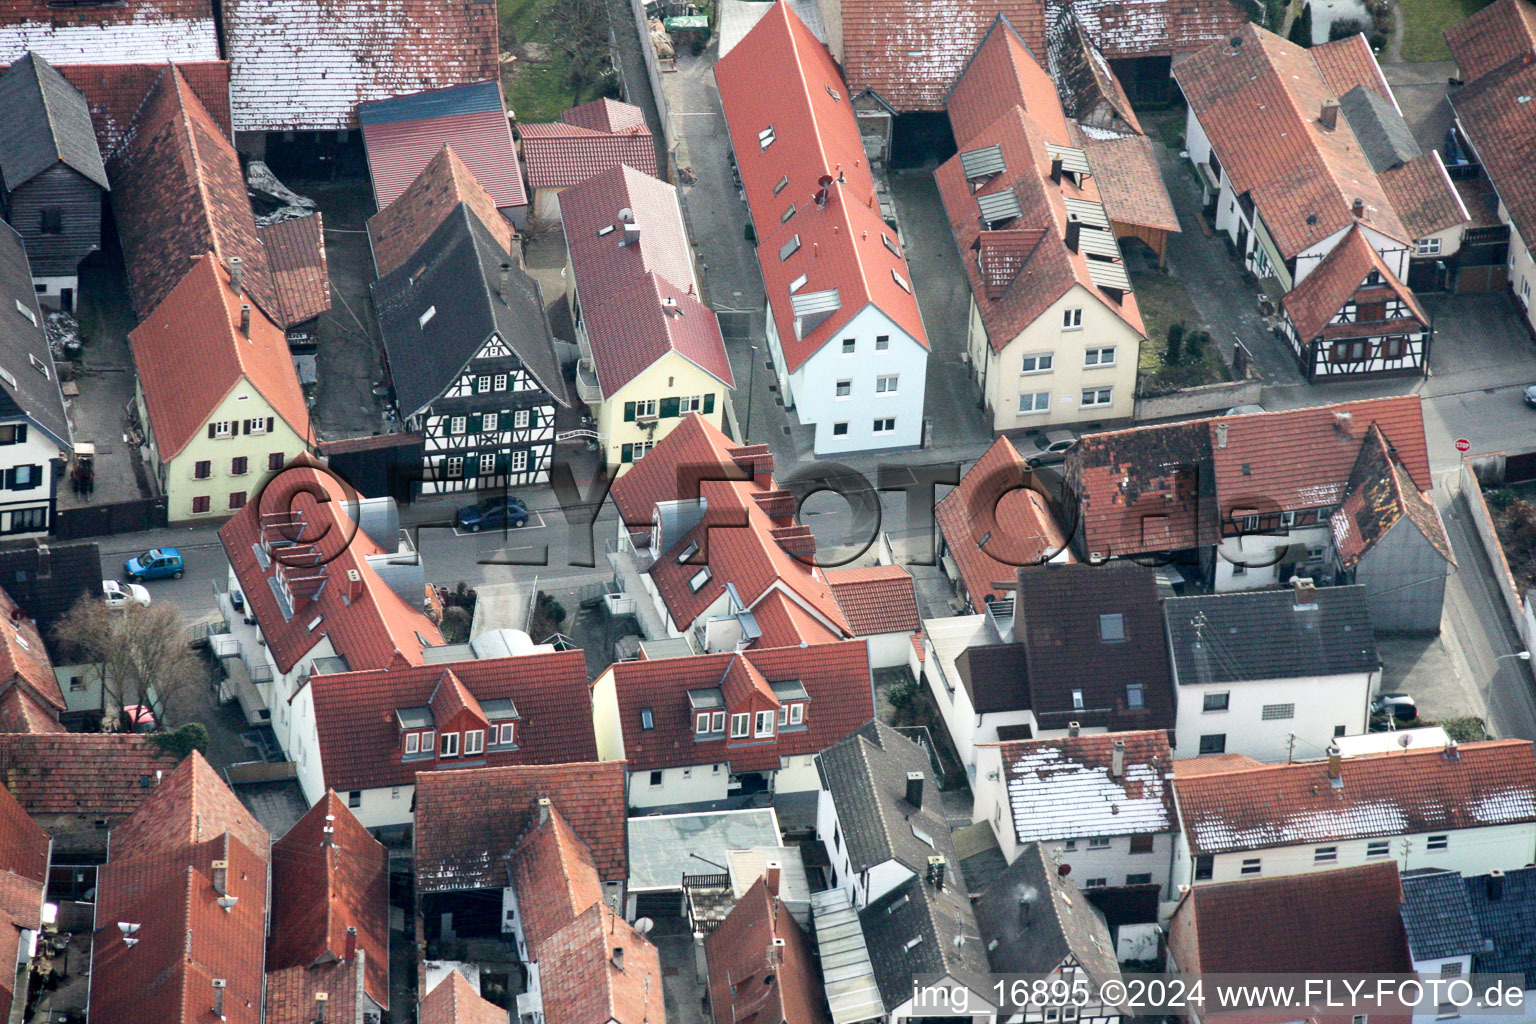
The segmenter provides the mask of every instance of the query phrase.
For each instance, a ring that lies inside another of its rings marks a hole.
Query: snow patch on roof
[[[1126,763],[1124,780],[1111,779],[1107,767],[1090,767],[1068,757],[1061,748],[1040,746],[1029,751],[1009,766],[1007,783],[1016,835],[1020,843],[1071,838],[1165,832],[1172,828],[1164,797],[1164,770],[1156,764]]]
[[[1402,835],[1408,831],[1409,818],[1397,803],[1385,801],[1359,803],[1333,810],[1311,811],[1284,816],[1280,820],[1245,829],[1235,828],[1222,821],[1206,819],[1195,822],[1194,829],[1198,849],[1205,851],[1244,850],[1293,845],[1326,840]]]
[[[1470,808],[1471,815],[1478,822],[1489,825],[1528,820],[1536,813],[1536,795],[1529,790],[1513,787],[1505,787],[1484,794],[1474,801]]]
[[[30,50],[55,65],[87,65],[102,64],[216,61],[220,59],[214,22],[210,19],[149,21],[109,25],[57,26],[42,22],[25,22],[0,28],[0,64],[11,64]]]

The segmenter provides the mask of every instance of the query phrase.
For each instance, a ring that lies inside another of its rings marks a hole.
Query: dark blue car
[[[457,524],[459,528],[468,532],[507,527],[520,528],[528,523],[529,513],[525,505],[519,498],[512,496],[497,496],[460,509],[457,515]]]

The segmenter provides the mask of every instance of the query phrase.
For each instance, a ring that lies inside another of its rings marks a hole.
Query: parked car
[[[1536,407],[1536,384],[1527,386],[1523,390],[1523,397],[1526,404],[1532,407]]]
[[[122,584],[114,580],[104,580],[102,584],[103,600],[108,607],[116,609],[124,608],[133,603],[148,606],[151,602],[151,597],[146,587],[136,583]]]
[[[1370,706],[1372,719],[1379,718],[1384,719],[1389,716],[1400,722],[1412,722],[1417,720],[1418,714],[1415,700],[1411,695],[1403,693],[1382,693],[1373,699]]]
[[[473,505],[461,508],[457,514],[457,525],[466,532],[476,532],[483,529],[504,527],[521,528],[527,524],[530,514],[522,500],[514,496],[504,495],[483,500]]]
[[[184,562],[181,554],[177,548],[166,548],[162,549],[150,549],[124,562],[125,574],[129,582],[166,578],[181,578],[184,574]]]
[[[1246,404],[1230,408],[1223,413],[1223,416],[1232,416],[1263,413],[1267,411],[1262,405],[1254,404]]]
[[[1035,451],[1025,455],[1025,462],[1031,468],[1049,464],[1064,462],[1067,452],[1078,443],[1078,436],[1068,430],[1048,430],[1032,439]]]

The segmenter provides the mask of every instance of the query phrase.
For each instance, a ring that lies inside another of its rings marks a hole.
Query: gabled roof
[[[627,820],[625,814],[625,762],[592,760],[569,764],[523,765],[429,772],[417,776],[415,850],[418,884],[422,892],[500,888],[509,884],[508,858],[527,831],[538,822],[538,799],[547,796],[590,853],[604,882],[624,881],[628,874]],[[487,791],[497,794],[492,805],[484,802]]]
[[[1178,775],[1175,782],[1183,829],[1193,853],[1223,853],[1351,839],[1397,836],[1536,821],[1536,765],[1530,741],[1496,740],[1437,749],[1407,750],[1345,758],[1340,764],[1341,787],[1331,786],[1326,761],[1241,768],[1192,776]]]
[[[0,785],[0,875],[13,875],[42,885],[47,883],[49,866],[50,839],[47,833],[35,823],[13,795],[4,787]]]
[[[393,203],[444,146],[452,146],[493,197],[497,207],[507,209],[526,206],[528,201],[514,147],[499,81],[491,80],[381,99],[357,107],[378,209],[383,210]]]
[[[1378,174],[1403,164],[1423,154],[1405,120],[1392,98],[1361,85],[1357,85],[1338,94],[1339,111],[1348,121],[1372,169]]]
[[[1186,893],[1174,916],[1187,926],[1194,962],[1178,964],[1186,972],[1300,972],[1387,973],[1412,971],[1412,962],[1399,907],[1402,890],[1395,861],[1317,872],[1194,887]]]
[[[1010,867],[989,885],[976,905],[982,943],[986,943],[992,969],[1009,973],[1052,974],[1070,957],[1086,973],[1092,991],[1120,975],[1113,941],[1103,916],[1065,874],[1041,842],[1029,842]]]
[[[135,115],[164,70],[164,63],[115,63],[111,64],[56,64],[55,69],[83,95],[88,107],[101,154],[104,159],[113,156],[127,136]],[[223,136],[231,137],[229,106],[229,65],[226,60],[183,61],[177,65],[192,92],[196,95]]]
[[[979,611],[989,598],[1010,596],[993,585],[1013,579],[1016,566],[1048,560],[1067,548],[1067,539],[1051,513],[1045,495],[1025,485],[1027,470],[1023,457],[1008,437],[999,437],[983,456],[961,478],[959,484],[935,505],[935,516],[947,550],[956,563],[972,607]]]
[[[436,664],[402,664],[397,660],[362,671],[315,676],[310,680],[321,762],[327,787],[341,790],[411,785],[419,771],[431,771],[434,763],[405,761],[396,710],[428,706],[446,673],[480,703],[511,698],[518,714],[515,749],[487,751],[483,757],[465,760],[493,766],[574,762],[597,757],[584,659],[578,650]],[[447,769],[465,763],[442,758],[438,765]],[[448,723],[439,719],[439,730]]]
[[[743,186],[757,232],[759,263],[789,372],[797,370],[859,312],[873,305],[918,344],[929,347],[904,255],[878,210],[873,184],[850,99],[832,56],[783,0],[779,0],[714,68]],[[832,311],[796,316],[794,296],[836,292]],[[792,203],[797,213],[785,220],[782,215]],[[821,186],[822,177],[833,178],[833,185]],[[802,274],[808,279],[790,290]]]
[[[1046,132],[1059,141],[1067,135],[1066,118],[1057,89],[1044,64],[1045,52],[1033,50],[1019,34],[1008,13],[999,12],[960,70],[945,95],[945,108],[955,139],[962,151],[977,148],[974,144],[999,118],[1019,106]],[[1045,35],[1042,21],[1041,40]]]
[[[0,692],[0,731],[38,734],[67,732],[66,728],[58,720],[59,710],[33,696],[32,689],[16,684]]]
[[[270,839],[268,832],[235,796],[201,753],[195,751],[161,779],[137,810],[111,832],[111,852],[114,859],[152,856],[204,843],[228,832],[264,864],[268,860]]]
[[[348,960],[349,932],[354,932],[353,948],[364,953],[366,993],[384,1009],[389,1005],[388,853],[361,824],[332,789],[327,792],[272,848],[272,904],[266,966],[271,971],[292,967],[322,966]]]
[[[1415,485],[1378,428],[1373,425],[1346,488],[1346,498],[1330,520],[1335,546],[1342,565],[1349,570],[1355,568],[1366,553],[1399,522],[1406,519],[1452,567],[1457,563],[1438,510],[1428,496]]]
[[[289,672],[323,637],[354,672],[422,662],[421,648],[443,642],[437,626],[423,611],[425,588],[419,601],[409,603],[386,584],[369,560],[388,553],[358,523],[360,500],[314,462],[288,468],[219,530],[219,537],[252,615],[257,618],[265,643],[280,671]],[[289,614],[279,596],[284,578],[305,568],[298,556],[289,556],[294,565],[283,562],[283,541],[302,540],[312,537],[320,552],[326,585],[311,597],[299,593]],[[293,513],[292,525],[275,527],[264,537],[263,516],[269,513]],[[360,575],[356,594],[349,592],[351,570]],[[334,789],[357,788],[332,781]]]
[[[472,0],[444,5],[436,0],[405,0],[382,7],[348,0],[317,0],[297,5],[287,0],[231,0],[223,9],[224,40],[232,59],[231,95],[237,132],[357,128],[355,106],[416,91],[495,79],[499,72],[496,5],[492,0]]]
[[[530,187],[560,189],[575,185],[614,166],[623,164],[652,176],[657,174],[656,151],[654,140],[640,108],[605,97],[564,111],[561,122],[549,124],[519,124],[517,130],[523,142],[523,156],[527,166]]]
[[[617,1024],[643,1024],[664,1019],[662,973],[657,948],[605,903],[596,903],[544,942],[539,968],[545,1024],[589,1024],[595,1020]]]
[[[129,336],[159,457],[166,462],[178,455],[192,439],[205,431],[210,417],[242,381],[248,381],[273,410],[303,439],[312,434],[307,404],[295,371],[284,332],[259,310],[252,308],[248,335],[240,330],[243,305],[248,305],[247,297],[234,291],[228,274],[211,253],[191,261],[184,276]],[[196,376],[186,373],[191,362],[200,368]]]
[[[999,747],[1012,825],[1018,843],[1101,836],[1167,833],[1177,829],[1171,784],[1167,780],[1173,761],[1166,729],[1004,742]],[[1121,775],[1113,774],[1115,745],[1119,744],[1122,757]]]
[[[1486,946],[1468,895],[1468,886],[1459,872],[1440,870],[1420,870],[1404,874],[1401,878],[1403,896],[1400,911],[1412,957],[1417,961],[1461,956],[1485,952]]]
[[[11,597],[37,625],[40,635],[48,636],[59,619],[65,615],[82,594],[94,596],[101,592],[101,559],[98,545],[92,541],[58,543],[57,538],[28,538],[0,543],[0,580]]]
[[[54,64],[109,65],[127,62],[212,61],[219,57],[219,42],[211,0],[159,0],[153,3],[131,3],[82,6],[63,13],[51,0],[11,0],[0,8],[0,63],[10,63],[32,50]]]
[[[805,935],[765,876],[758,878],[743,895],[715,930],[705,937],[711,1007],[715,1024],[734,1024],[758,1018],[780,1024],[830,1024],[820,970]]]
[[[522,918],[522,934],[530,957],[536,961],[540,958],[544,942],[591,907],[603,901],[603,888],[590,849],[574,832],[551,800],[551,807],[540,807],[538,821],[512,852],[510,883],[516,893]]]
[[[1359,226],[1351,228],[1314,269],[1283,298],[1284,309],[1299,337],[1309,341],[1321,337],[1359,337],[1361,328],[1352,324],[1340,324],[1330,331],[1330,322],[1348,301],[1399,301],[1407,307],[1408,315],[1392,321],[1389,329],[1396,334],[1426,330],[1430,321],[1411,290],[1393,274]],[[1367,286],[1367,275],[1374,270],[1379,277],[1379,286]],[[1385,329],[1372,328],[1370,333],[1384,333]]]
[[[378,276],[387,276],[409,260],[427,241],[443,221],[463,202],[493,237],[501,250],[512,256],[516,244],[514,227],[497,209],[496,202],[450,145],[445,144],[392,203],[369,219],[367,226]]]
[[[699,498],[699,481],[711,479],[739,479],[753,482],[757,491],[767,493],[776,488],[772,475],[773,459],[767,445],[738,445],[700,414],[690,413],[677,424],[650,453],[614,482],[609,495],[619,510],[622,522],[632,533],[651,530],[657,503]]]
[[[453,970],[420,1000],[419,1024],[506,1024],[507,1012],[505,1008],[497,1006],[482,998],[459,970]]]
[[[270,278],[266,254],[257,231],[237,153],[176,67],[166,67],[134,119],[128,138],[109,163],[113,208],[123,248],[129,287],[135,310],[143,317],[160,305],[190,268],[191,261],[212,250],[221,263],[238,255],[244,267],[244,286],[252,301],[281,326],[286,326]]]
[[[881,565],[870,567],[831,569],[826,572],[826,579],[855,636],[895,632],[915,632],[921,629],[921,619],[915,595],[915,584],[909,571],[901,565]]]
[[[313,1024],[316,1013],[317,995],[324,992],[327,1018],[331,1020],[351,1021],[360,1020],[364,1005],[365,965],[369,955],[363,953],[352,961],[335,961],[316,966],[304,965],[266,972],[265,1007],[265,1024]]]
[[[1030,707],[1030,699],[1027,656],[1022,643],[975,644],[962,650],[955,661],[956,669],[974,712],[979,715],[1000,712],[1012,712]]]
[[[332,307],[327,258],[324,243],[322,214],[317,211],[309,215],[258,226],[258,232],[268,257],[269,268],[283,323],[293,325],[312,319]]]
[[[456,382],[460,373],[493,335],[499,337],[558,405],[569,404],[539,286],[511,257],[465,202],[457,205],[421,247],[397,269],[371,286],[395,391],[402,414],[408,418],[421,412]],[[506,277],[506,295],[502,294],[501,278]]]
[[[1417,240],[1472,220],[1472,216],[1455,185],[1451,182],[1438,151],[1431,150],[1382,173],[1380,177],[1383,188],[1410,234]]]
[[[41,636],[36,626],[4,591],[0,589],[0,689],[25,690],[31,698],[38,702],[44,714],[54,718],[67,707]]]
[[[28,812],[34,815],[82,815],[105,816],[131,814],[155,792],[156,772],[170,773],[177,765],[176,757],[163,749],[152,735],[112,733],[54,733],[46,734],[0,733],[0,779]]]
[[[867,645],[861,639],[804,648],[750,649],[744,652],[621,662],[611,666],[626,757],[631,771],[639,772],[657,769],[728,762],[735,773],[779,766],[781,758],[812,754],[846,737],[875,713]],[[774,707],[773,684],[798,683],[808,697],[803,729],[779,728],[773,741],[731,745],[725,737],[696,741],[694,711],[688,691],[727,687],[734,672],[748,671],[759,684],[769,687],[763,707]],[[644,728],[642,712],[649,711],[652,728]]]
[[[1472,82],[1536,50],[1536,6],[1528,0],[1498,0],[1447,29],[1444,34],[1463,80]]]
[[[1227,37],[1249,20],[1247,10],[1235,0],[1190,0],[1182,3],[1149,5],[1138,0],[1071,0],[1072,9],[1086,32],[1107,59],[1116,60],[1150,56],[1171,56],[1191,53],[1214,40]]]
[[[28,259],[21,236],[8,224],[0,224],[0,305],[0,366],[5,372],[0,378],[0,418],[11,419],[25,416],[50,436],[61,449],[70,449],[71,432],[41,308],[38,302]]]
[[[1170,598],[1163,603],[1168,639],[1180,685],[1244,682],[1373,673],[1380,667],[1364,585],[1315,588],[1304,600],[1289,587]]]
[[[1102,565],[1052,563],[1018,569],[1014,635],[1022,639],[1028,668],[1029,705],[1042,729],[1063,729],[1069,721],[1124,730],[1174,727],[1174,695],[1153,570],[1120,560]],[[1127,686],[1139,683],[1143,707],[1130,707]],[[1105,618],[1117,617],[1121,640],[1106,631]],[[1081,691],[1084,707],[1076,707],[1071,692]]]
[[[65,78],[38,54],[29,52],[0,75],[0,105],[9,113],[0,125],[0,174],[8,191],[12,191],[61,162],[104,189],[110,188],[85,99]]]

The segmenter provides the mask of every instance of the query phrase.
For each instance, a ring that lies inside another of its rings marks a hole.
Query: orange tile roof
[[[1175,785],[1183,830],[1193,853],[1222,853],[1311,844],[1336,840],[1388,837],[1536,821],[1536,762],[1530,741],[1512,739],[1463,744],[1442,749],[1406,750],[1344,758],[1341,763],[1342,786],[1331,786],[1326,761],[1248,767],[1191,776],[1177,771]]]
[[[1150,137],[1140,134],[1129,134],[1112,137],[1079,129],[1075,132],[1092,168],[1106,212],[1114,224],[1145,227],[1172,232],[1181,231],[1169,194],[1164,186]]]
[[[5,591],[0,591],[0,620],[8,624],[0,627],[0,687],[18,683],[29,690],[36,701],[55,710],[49,716],[54,718],[65,709],[65,704],[53,666],[36,625]]]
[[[537,800],[547,796],[591,853],[603,881],[620,882],[629,876],[624,761],[598,762],[594,760],[574,764],[530,765],[424,772],[417,777],[414,850],[420,892],[503,887],[508,884],[506,858],[537,819]],[[491,806],[484,803],[487,791],[497,794]]]
[[[1444,34],[1463,80],[1471,82],[1513,61],[1523,60],[1527,54],[1536,51],[1536,5],[1527,0],[1497,0],[1446,30]]]
[[[1415,486],[1378,427],[1372,425],[1346,489],[1347,497],[1331,518],[1330,523],[1337,553],[1344,568],[1355,569],[1364,554],[1398,522],[1407,519],[1452,567],[1457,562],[1438,511],[1429,497]]]
[[[804,933],[764,877],[753,883],[718,927],[705,938],[710,1000],[715,1024],[735,1024],[756,1019],[783,1024],[830,1024],[820,970]]]
[[[364,952],[365,990],[373,1000],[386,1010],[389,1005],[388,852],[360,823],[331,789],[272,847],[272,903],[266,966],[269,971],[348,960],[348,930],[356,930],[352,949]]]
[[[781,591],[773,590],[761,599],[751,610],[762,635],[751,645],[755,648],[772,648],[837,642],[842,638],[793,599]]]
[[[1350,338],[1382,334],[1411,334],[1428,328],[1429,319],[1411,290],[1395,276],[1360,228],[1351,228],[1314,269],[1283,298],[1283,307],[1300,337],[1308,341],[1323,335],[1346,302],[1382,296],[1382,301],[1393,297],[1408,307],[1409,315],[1388,323],[1363,328],[1355,323],[1340,325],[1326,335]],[[1356,296],[1365,286],[1367,274],[1376,270],[1383,286],[1371,289],[1369,295]]]
[[[257,228],[267,254],[274,289],[284,324],[291,325],[302,323],[331,308],[331,295],[321,213],[317,211],[309,216],[295,218]]]
[[[270,834],[235,796],[201,753],[193,752],[159,782],[136,811],[111,832],[111,857],[124,859],[182,849],[211,840],[228,831],[265,864],[269,856]]]
[[[494,200],[450,146],[444,145],[399,197],[387,207],[369,219],[367,227],[378,277],[385,277],[407,262],[458,204],[463,201],[501,247],[510,254],[514,251],[515,228],[499,211]]]
[[[42,926],[41,916],[46,884],[11,872],[0,872],[0,955],[8,963],[26,963],[19,958],[22,930],[38,931]],[[9,1015],[16,1011],[14,986],[17,976],[16,972],[7,972],[0,980],[0,1010]],[[25,1002],[26,994],[24,989],[20,994]]]
[[[1362,32],[1346,38],[1316,45],[1308,50],[1327,84],[1336,96],[1342,96],[1356,86],[1362,86],[1395,103],[1391,90],[1376,60],[1366,36]]]
[[[480,996],[460,971],[454,970],[420,1000],[419,1024],[507,1024],[507,1010],[489,1002]]]
[[[1472,215],[1448,175],[1438,151],[1431,150],[1379,175],[1382,186],[1409,232],[1416,240],[1472,220]]]
[[[622,521],[632,532],[649,530],[657,502],[696,498],[700,495],[696,486],[700,479],[755,479],[759,490],[772,490],[775,486],[772,476],[773,459],[766,445],[742,446],[734,442],[700,414],[690,413],[643,459],[613,483],[610,496],[620,512]]]
[[[7,789],[0,787],[0,874],[12,874],[45,885],[48,877],[50,842],[48,834],[31,819],[27,812]]]
[[[332,475],[317,468],[318,462],[302,461],[280,475],[218,531],[219,536],[242,591],[280,671],[287,672],[325,636],[354,671],[386,668],[395,664],[421,664],[423,644],[442,644],[441,632],[419,605],[409,605],[383,582],[366,558],[386,552],[356,525],[351,513],[358,498]],[[277,557],[264,569],[255,551],[262,543],[262,515],[290,511],[302,517],[323,561],[327,584],[314,597],[298,596],[292,617],[285,617],[270,581],[280,572],[287,574],[290,568]],[[348,572],[354,570],[360,575],[360,588],[355,595],[348,590]],[[354,788],[333,781],[336,789]]]
[[[999,14],[958,74],[944,101],[955,140],[962,151],[989,144],[984,132],[1016,106],[1022,107],[1053,141],[1066,140],[1069,131],[1058,91],[1042,63],[1044,49],[1032,52],[1005,14]]]
[[[130,64],[54,64],[55,68],[85,96],[103,159],[112,157],[127,137],[135,115],[165,69],[162,63],[134,63]],[[231,138],[229,102],[229,61],[179,62],[176,66],[222,135]]]
[[[278,970],[269,970],[266,975],[265,1024],[313,1024],[316,1013],[316,994],[326,994],[326,1011],[328,1019],[345,1022],[359,1020],[364,1004],[364,966],[368,958],[365,954],[351,962],[334,962],[316,965],[307,964]]]
[[[1173,771],[1176,777],[1185,778],[1206,774],[1221,773],[1241,769],[1261,767],[1263,763],[1246,755],[1231,753],[1224,753],[1177,760],[1173,761]]]
[[[602,885],[590,851],[551,802],[547,817],[530,831],[512,854],[511,884],[517,896],[524,938],[530,957],[540,960],[544,942],[566,925],[603,899]]]
[[[54,733],[44,734],[0,733],[0,778],[28,812],[35,815],[84,815],[99,816],[130,815],[153,794],[156,772],[171,773],[178,761],[159,745],[154,735],[119,733]]]
[[[1520,98],[1536,95],[1536,47],[1530,38],[1536,16],[1528,3],[1502,0],[1462,23],[1478,30],[1459,37],[1454,30],[1446,35],[1469,83],[1449,96],[1458,122],[1466,132],[1488,177],[1514,226],[1529,247],[1536,236],[1536,136],[1530,104]],[[1519,42],[1519,57],[1490,67],[1489,63],[1508,52],[1509,43]],[[1484,52],[1483,48],[1502,37],[1503,41],[1494,52]],[[1520,28],[1513,30],[1512,24],[1518,16]]]
[[[190,440],[204,430],[212,414],[242,379],[250,382],[272,408],[303,439],[312,433],[307,405],[295,371],[284,332],[257,309],[252,309],[249,336],[239,331],[244,299],[230,287],[228,273],[210,253],[196,259],[179,282],[129,335],[160,459],[169,460],[181,452]],[[195,377],[187,373],[188,364],[199,366]]]
[[[993,584],[1014,580],[1017,566],[1047,561],[1067,548],[1067,539],[1051,513],[1045,496],[1024,485],[1028,471],[1022,456],[1009,438],[1001,436],[961,479],[958,485],[935,505],[935,517],[948,550],[961,575],[966,595],[978,611],[989,598],[1010,597],[1013,591],[998,590]],[[1066,561],[1076,560],[1068,551]]]
[[[832,569],[825,574],[833,593],[849,622],[853,635],[858,636],[892,632],[912,632],[921,628],[921,619],[915,595],[915,587],[911,574],[899,564],[869,567]]]
[[[485,722],[485,714],[478,701],[451,668],[443,668],[427,704],[431,708],[434,721],[441,727],[445,727],[461,713],[467,712],[476,719]]]
[[[0,693],[0,732],[28,733],[33,734],[62,733],[67,731],[57,718],[58,710],[36,699],[29,688],[23,685],[11,685]]]
[[[784,0],[780,0],[715,67],[715,74],[743,185],[757,231],[759,263],[789,373],[797,370],[866,306],[873,305],[925,349],[929,345],[912,287],[911,273],[897,241],[880,216],[858,126],[835,61]],[[803,274],[809,278],[796,294],[837,290],[838,309],[802,334],[796,329],[789,285]],[[784,259],[779,254],[797,237],[800,245]],[[818,180],[826,175],[839,180],[822,191]],[[786,221],[780,216],[792,202],[799,211]],[[771,129],[772,142],[765,146],[759,140]]]
[[[616,1024],[644,1024],[661,1021],[664,1017],[661,968],[656,948],[605,903],[597,903],[545,941],[539,963],[545,1024],[590,1024],[596,1020]],[[622,950],[622,967],[615,954]]]

